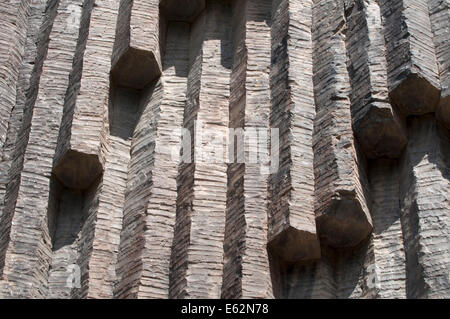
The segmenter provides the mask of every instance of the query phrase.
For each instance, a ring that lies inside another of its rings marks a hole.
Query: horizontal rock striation
[[[279,166],[269,177],[269,202],[268,215],[269,249],[286,261],[295,261],[316,259],[320,257],[320,247],[317,235],[314,214],[314,172],[313,133],[315,110],[313,86],[313,53],[311,29],[312,17],[312,1],[272,1],[272,64],[270,76],[272,105],[270,116],[270,127],[279,131],[279,145],[275,145],[279,153]],[[275,150],[272,145],[271,151]]]
[[[344,2],[332,2],[323,0],[314,2],[313,14],[314,70],[314,88],[317,114],[314,125],[314,140],[315,202],[316,221],[322,241],[337,247],[354,247],[367,238],[372,230],[372,222],[369,210],[368,190],[364,159],[361,155],[354,137],[352,129],[352,118],[350,108],[350,83],[346,65],[346,46],[345,41],[347,29]]]

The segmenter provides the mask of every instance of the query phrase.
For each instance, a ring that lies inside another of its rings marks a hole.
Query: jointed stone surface
[[[379,0],[384,23],[384,33],[386,44],[386,53],[388,64],[388,81],[389,93],[392,100],[405,115],[419,115],[435,111],[439,102],[440,89],[438,69],[437,65],[428,5],[429,0]],[[446,28],[440,24],[439,28]]]
[[[320,247],[316,231],[314,213],[314,170],[313,166],[314,156],[312,145],[315,110],[313,86],[313,52],[311,31],[312,15],[312,1],[302,0],[281,0],[272,2],[272,64],[270,77],[271,83],[271,99],[272,105],[270,117],[270,127],[279,129],[279,144],[280,157],[278,170],[269,177],[269,209],[268,231],[269,248],[283,259],[293,262],[303,260],[316,259],[320,257]]]
[[[236,159],[228,168],[228,186],[227,213],[224,244],[224,270],[222,288],[222,298],[268,298],[273,296],[268,256],[266,251],[267,239],[267,173],[262,173],[264,168],[263,163],[248,163],[251,149],[245,150],[246,163],[237,162],[238,154],[234,154]],[[233,9],[233,40],[233,68],[230,81],[230,126],[237,129],[244,128],[248,130],[255,129],[263,130],[266,134],[269,126],[270,98],[269,68],[270,64],[270,39],[271,1],[251,0],[246,0],[245,3],[235,3]],[[268,150],[264,150],[258,155],[268,157]]]
[[[441,95],[439,105],[436,114],[439,119],[450,129],[450,74],[449,76],[450,63],[450,4],[449,0],[430,0],[428,2],[431,25],[433,32],[433,38],[435,46],[436,59],[438,64],[439,73],[441,88]]]
[[[449,4],[447,0],[0,0],[0,285],[1,298],[450,298],[449,266],[450,262],[449,227],[450,203]]]
[[[365,155],[369,158],[378,158],[383,157],[398,158],[406,144],[406,132],[397,110],[391,106],[388,95],[387,78],[387,65],[385,53],[385,46],[380,9],[376,0],[368,1],[349,1],[346,10],[346,20],[347,24],[346,43],[348,58],[347,62],[352,89],[350,94],[352,118],[354,133]]]

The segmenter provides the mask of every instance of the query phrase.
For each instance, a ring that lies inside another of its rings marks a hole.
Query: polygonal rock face
[[[399,157],[407,142],[407,135],[403,123],[400,122],[400,119],[396,118],[390,108],[385,106],[386,103],[381,103],[373,102],[362,118],[353,125],[354,132],[363,151],[366,156],[371,159],[385,157],[394,159]]]
[[[330,246],[340,248],[349,247],[353,247],[357,245],[367,238],[373,229],[372,222],[370,215],[364,211],[356,198],[350,194],[340,194],[338,198],[334,199],[327,210],[322,214],[316,218],[316,223],[320,239],[322,244],[326,244]]]
[[[62,158],[57,166],[54,170],[54,173],[60,182],[70,189],[83,190],[87,189],[102,173],[103,169],[97,155],[80,153],[72,150],[69,150]]]
[[[137,89],[142,89],[148,85],[159,76],[160,70],[157,61],[153,52],[140,50],[133,48],[129,48],[122,56],[113,68],[111,72],[114,83],[119,86]]]
[[[439,102],[440,96],[440,90],[424,78],[417,74],[411,73],[389,94],[392,100],[400,109],[404,115],[422,115],[427,113],[431,113],[435,111]]]
[[[205,8],[205,0],[182,0],[184,1],[176,0],[160,0],[160,9],[163,14],[168,20],[192,22]]]
[[[320,245],[318,240],[316,234],[296,229],[294,227],[290,227],[278,235],[268,243],[268,248],[270,252],[275,254],[285,261],[290,262],[295,262],[319,259],[321,255]]]
[[[450,95],[441,98],[438,111],[437,111],[436,115],[439,121],[440,120],[449,130],[450,128]]]

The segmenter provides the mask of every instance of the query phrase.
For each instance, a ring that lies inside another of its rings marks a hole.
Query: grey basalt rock
[[[388,65],[388,84],[390,97],[404,115],[419,115],[435,111],[439,103],[440,95],[439,73],[436,61],[435,48],[433,44],[433,36],[427,0],[379,0],[384,23],[384,32]]]
[[[353,135],[350,107],[350,83],[346,65],[346,48],[345,44],[346,30],[344,3],[321,0],[314,3],[313,13],[314,71],[314,86],[317,114],[315,120],[314,149],[315,189],[315,209],[317,226],[322,242],[338,247],[354,247],[367,238],[372,230],[372,222],[369,210],[369,202],[367,190],[367,180],[364,159],[361,155]]]
[[[312,17],[312,1],[288,1],[281,0],[272,2],[272,64],[270,77],[271,85],[271,99],[272,105],[270,117],[271,128],[279,128],[279,146],[280,158],[278,170],[269,176],[268,247],[273,253],[290,262],[320,258],[320,248],[313,211],[314,203],[313,132],[315,109],[313,86],[313,47],[311,31]]]
[[[238,163],[238,154],[234,154],[233,162],[228,166],[228,184],[226,224],[224,242],[224,265],[221,298],[268,298],[273,297],[272,284],[270,275],[269,258],[266,248],[267,242],[267,202],[268,172],[263,173],[264,163]],[[267,132],[269,128],[270,98],[270,81],[269,77],[271,44],[270,31],[272,10],[271,1],[265,0],[247,0],[241,3],[233,3],[233,65],[230,81],[230,126],[237,129],[242,128],[260,130]],[[268,156],[269,149],[260,152],[261,156]],[[247,162],[251,155],[247,150],[244,155]]]
[[[158,0],[145,1],[141,0],[121,0],[120,4],[114,51],[112,57],[112,66],[111,75],[116,85],[138,89],[142,89],[148,85],[161,74],[160,33],[160,22],[158,8]],[[161,29],[165,27],[162,24]]]
[[[396,108],[391,105],[388,94],[387,79],[387,64],[380,8],[376,0],[369,1],[348,1],[345,10],[347,28],[346,33],[346,46],[348,57],[347,63],[349,72],[349,76],[352,88],[350,96],[353,127],[354,133],[365,155],[369,158],[374,159],[383,157],[398,158],[406,145],[407,136],[402,117]]]

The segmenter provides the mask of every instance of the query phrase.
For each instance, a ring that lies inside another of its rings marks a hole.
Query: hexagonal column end
[[[160,0],[160,9],[161,13],[165,16],[167,20],[193,22],[198,15],[205,9],[206,5],[206,0],[184,0],[181,5],[180,0]]]
[[[436,116],[439,121],[444,124],[444,126],[450,129],[450,95],[446,95],[448,96],[442,96],[439,105],[437,113],[436,111]]]
[[[297,229],[291,226],[289,227],[273,237],[268,244],[268,249],[271,253],[275,254],[285,261],[290,262],[295,262],[311,260],[320,259],[321,253],[320,244],[316,233]]]
[[[435,112],[439,102],[440,96],[440,89],[435,86],[423,77],[416,73],[410,73],[401,83],[390,92],[390,98],[399,108],[404,115],[423,115],[423,114]]]
[[[355,247],[369,236],[373,228],[372,221],[369,213],[363,209],[357,198],[351,194],[346,195],[340,195],[333,199],[326,211],[316,217],[316,223],[321,243],[323,243],[335,248]]]
[[[124,52],[112,69],[111,73],[114,83],[119,86],[137,89],[142,89],[149,85],[153,81],[161,74],[161,70],[155,55],[153,52],[141,50],[131,47],[129,47],[126,52]]]
[[[103,172],[103,167],[97,155],[93,154],[86,154],[72,150],[68,150],[62,157],[54,169],[54,173],[58,180],[67,187],[72,189],[83,190],[88,189],[92,184]]]
[[[354,124],[353,128],[359,144],[367,158],[372,159],[385,157],[393,159],[399,158],[407,143],[407,134],[404,123],[402,123],[400,119],[396,117],[388,103],[383,103],[373,102],[368,107],[368,111]]]

